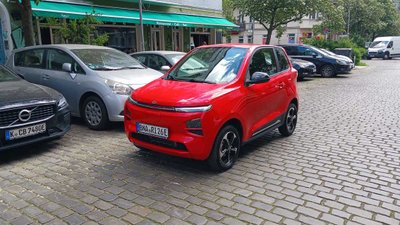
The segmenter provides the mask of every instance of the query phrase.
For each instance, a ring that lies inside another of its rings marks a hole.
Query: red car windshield
[[[247,51],[247,48],[215,48],[212,47],[208,48],[200,48],[191,53],[191,54],[182,60],[168,75],[165,79],[191,82],[208,83],[225,83],[230,82],[236,78],[240,67]]]

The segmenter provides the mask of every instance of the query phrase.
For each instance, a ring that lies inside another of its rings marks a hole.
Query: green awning
[[[32,7],[33,15],[37,17],[50,17],[55,18],[78,19],[82,18],[88,14],[94,13],[99,21],[106,22],[113,22],[137,24],[140,23],[139,18],[139,12],[135,10],[116,8],[94,6],[55,2],[40,2],[37,6],[32,0]],[[143,14],[143,23],[151,25],[172,26],[194,27],[217,28],[236,28],[238,26],[230,22],[224,18],[211,17],[177,14],[152,12],[144,11]]]

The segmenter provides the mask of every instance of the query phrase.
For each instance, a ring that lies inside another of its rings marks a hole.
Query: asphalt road
[[[312,78],[298,84],[301,99],[298,126],[294,135],[288,138],[281,137],[278,132],[273,132],[244,147],[239,159],[233,169],[219,174],[208,171],[204,163],[139,150],[129,143],[120,124],[115,124],[111,130],[99,132],[88,130],[79,120],[75,120],[71,130],[63,139],[55,141],[0,153],[0,224],[128,224],[132,223],[147,224],[299,224],[400,224],[400,115],[400,60],[371,60],[367,68],[357,69],[351,73],[328,79]]]

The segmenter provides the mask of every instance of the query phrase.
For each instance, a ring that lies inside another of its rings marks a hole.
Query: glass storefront
[[[107,33],[109,38],[105,46],[111,47],[122,51],[128,53],[136,52],[137,51],[136,40],[136,31],[134,27],[124,27],[104,26],[101,26],[97,27],[97,33],[100,35]]]

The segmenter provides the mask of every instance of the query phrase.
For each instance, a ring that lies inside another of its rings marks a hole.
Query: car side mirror
[[[69,63],[63,63],[62,68],[63,71],[70,73],[72,72],[72,65]]]
[[[161,71],[168,71],[170,68],[170,66],[165,65],[161,67]]]
[[[249,80],[245,83],[250,84],[255,84],[267,82],[270,80],[270,77],[268,73],[262,72],[254,72],[251,76],[250,80]]]

